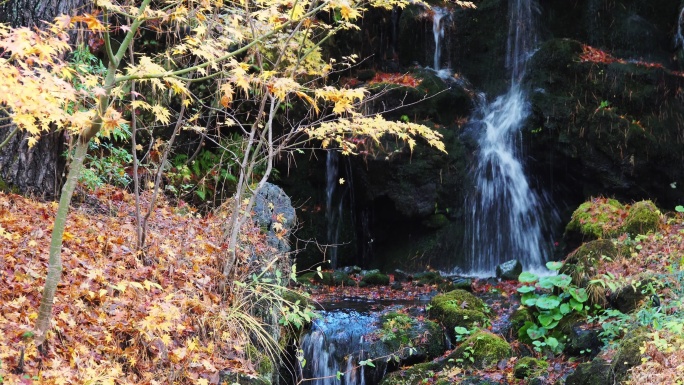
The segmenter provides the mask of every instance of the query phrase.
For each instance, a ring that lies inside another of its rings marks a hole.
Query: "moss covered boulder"
[[[548,367],[548,362],[531,357],[523,357],[517,361],[514,367],[514,376],[520,379],[537,376],[539,374]]]
[[[584,241],[598,239],[611,238],[619,234],[623,216],[626,212],[625,208],[621,203],[614,199],[602,198],[595,198],[591,200],[583,203],[573,212],[570,223],[566,226],[564,237],[568,246],[572,247],[577,245]]]
[[[469,328],[475,325],[484,325],[488,320],[487,314],[485,316],[486,306],[483,301],[476,297],[472,294],[464,290],[458,289],[447,293],[440,294],[432,298],[429,304],[429,316],[444,326],[449,336],[453,338],[454,328],[457,326]]]
[[[651,340],[644,331],[640,330],[635,332],[632,337],[624,339],[620,344],[612,362],[612,369],[618,382],[620,382],[626,378],[629,370],[633,367],[641,364],[644,356],[641,351],[641,348],[646,341]]]
[[[661,221],[661,213],[652,201],[640,201],[632,205],[622,227],[623,231],[633,236],[640,234],[645,234],[649,232],[655,232],[658,228]]]
[[[407,314],[399,312],[389,312],[381,317],[382,328],[374,333],[380,341],[372,345],[369,356],[382,356],[393,354],[399,358],[401,365],[407,365],[432,359],[441,356],[446,349],[446,343],[442,329],[437,323],[429,320],[420,320]]]
[[[480,369],[492,367],[502,360],[511,356],[512,352],[511,347],[505,339],[492,333],[482,330],[474,333],[460,344],[459,347],[448,357],[465,366],[473,366]]]
[[[564,385],[600,385],[613,384],[614,377],[612,371],[611,364],[602,359],[596,358],[590,362],[580,364],[573,373],[568,376]]]
[[[585,243],[568,256],[564,265],[560,268],[560,273],[569,275],[572,279],[574,284],[580,287],[586,287],[588,281],[596,275],[600,264],[606,258],[611,260],[616,258],[619,254],[618,249],[612,240],[604,239],[600,239]]]
[[[390,279],[388,275],[375,271],[373,271],[363,276],[359,284],[360,286],[379,285],[387,285],[390,283]]]
[[[384,377],[380,383],[380,385],[417,385],[425,383],[426,379],[432,379],[438,371],[442,370],[444,366],[442,362],[429,362],[427,363],[417,364],[405,370],[390,373]]]

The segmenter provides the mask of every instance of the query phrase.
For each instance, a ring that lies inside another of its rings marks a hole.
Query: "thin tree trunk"
[[[69,174],[62,190],[56,216],[54,222],[49,253],[48,271],[36,323],[36,345],[41,347],[46,338],[46,334],[50,327],[50,323],[55,294],[62,272],[61,251],[64,233],[71,199],[78,182],[78,178],[81,172],[88,147],[88,143],[79,140],[75,148],[75,152],[71,163],[70,164]]]

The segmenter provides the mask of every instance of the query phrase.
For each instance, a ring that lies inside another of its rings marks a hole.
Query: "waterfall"
[[[444,26],[443,20],[445,16],[449,15],[447,8],[436,7],[432,7],[433,15],[433,34],[435,43],[435,47],[433,61],[433,67],[435,71],[440,71],[441,49],[441,40],[444,36]]]
[[[325,211],[327,236],[326,240],[330,248],[329,260],[332,268],[336,268],[338,260],[338,251],[339,237],[341,229],[343,204],[343,200],[341,196],[335,205],[334,201],[336,197],[336,192],[338,188],[339,166],[339,154],[335,151],[327,151],[326,164],[326,182]]]
[[[358,364],[365,356],[363,348],[364,344],[363,335],[371,331],[370,326],[377,322],[378,317],[354,311],[321,311],[322,318],[314,320],[311,331],[302,338],[301,346],[306,363],[302,369],[302,379],[305,384],[316,385],[366,385],[365,376],[365,367]],[[338,378],[338,372],[342,374]]]
[[[470,211],[466,219],[466,270],[475,275],[493,275],[496,265],[511,259],[518,259],[528,270],[543,266],[548,257],[548,248],[552,242],[544,235],[549,233],[544,217],[553,217],[555,212],[530,186],[521,161],[520,135],[519,129],[529,114],[529,105],[526,94],[520,86],[526,61],[536,47],[537,41],[533,20],[537,9],[535,0],[509,0],[509,31],[506,64],[511,73],[511,87],[507,93],[497,98],[490,104],[481,106],[478,116],[473,122],[483,129],[478,140],[480,148],[476,164],[473,168],[472,175],[476,190],[468,196],[466,206]]]

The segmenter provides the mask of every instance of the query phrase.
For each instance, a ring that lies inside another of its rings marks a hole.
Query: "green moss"
[[[541,372],[548,367],[548,362],[531,357],[523,357],[517,361],[514,367],[514,373],[515,377],[521,379],[538,375]]]
[[[362,278],[361,283],[368,285],[389,285],[390,280],[388,275],[377,272],[373,272],[366,275]]]
[[[585,243],[569,255],[559,273],[568,274],[572,279],[574,284],[581,287],[586,287],[589,280],[596,275],[598,267],[605,257],[613,261],[618,255],[618,249],[611,240],[601,239]]]
[[[430,271],[428,272],[419,273],[414,275],[414,280],[419,283],[429,285],[436,284],[440,284],[446,281],[439,272]]]
[[[638,330],[633,337],[625,339],[619,345],[618,350],[612,362],[612,369],[618,381],[621,381],[626,378],[629,369],[633,367],[641,364],[642,354],[640,350],[642,346],[649,338],[643,330]]]
[[[534,320],[529,310],[529,308],[525,307],[521,307],[512,314],[510,318],[510,330],[514,331],[515,335],[517,335],[517,332],[524,326],[526,322],[533,322]],[[525,334],[522,338],[530,338]]]
[[[464,365],[471,365],[481,369],[490,367],[495,365],[501,360],[510,357],[512,353],[512,349],[506,340],[499,336],[483,330],[474,333],[469,337],[452,353],[450,357]]]
[[[649,232],[655,232],[658,228],[661,221],[661,213],[652,201],[641,201],[632,205],[622,227],[622,230],[634,236],[638,234],[645,234]]]
[[[443,227],[449,223],[448,218],[443,214],[433,214],[428,217],[421,222],[423,226],[432,229],[437,229]]]
[[[574,211],[565,231],[567,235],[574,233],[578,233],[585,239],[598,239],[609,238],[618,235],[622,221],[622,215],[625,210],[624,206],[614,199],[600,198],[595,198],[590,201],[583,203]]]
[[[245,351],[248,359],[253,365],[257,370],[258,374],[262,377],[269,378],[273,375],[274,371],[274,366],[272,360],[265,354],[261,353],[254,345],[250,344],[246,346]]]
[[[380,383],[380,385],[417,385],[425,383],[425,380],[429,380],[434,377],[435,373],[443,369],[443,364],[440,362],[429,362],[427,363],[417,364],[405,370],[391,373],[385,376]]]
[[[421,321],[407,314],[398,312],[391,312],[381,316],[382,328],[377,332],[381,340],[385,345],[388,351],[394,353],[398,352],[399,357],[403,360],[411,356],[420,359],[432,359],[442,355],[446,348],[441,327],[436,323],[429,320]],[[416,350],[406,349],[410,346]]]
[[[445,327],[448,334],[453,337],[454,327],[459,326],[469,328],[475,325],[483,325],[488,322],[488,318],[484,313],[486,309],[485,303],[470,293],[459,289],[433,297],[430,302],[429,316],[437,321]]]

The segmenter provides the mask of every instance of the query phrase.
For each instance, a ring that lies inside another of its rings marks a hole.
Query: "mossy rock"
[[[612,369],[618,382],[620,382],[626,378],[629,370],[633,367],[641,364],[643,355],[640,350],[642,346],[649,338],[644,331],[637,331],[633,337],[622,340],[612,361]]]
[[[441,327],[436,323],[429,320],[421,321],[407,314],[396,312],[390,312],[381,317],[382,328],[377,332],[381,340],[384,345],[383,349],[392,353],[396,353],[404,365],[423,361],[435,358],[441,356],[446,349],[446,345]],[[408,349],[409,345],[415,349]]]
[[[362,277],[360,284],[367,285],[387,285],[390,283],[390,279],[388,275],[377,272],[372,272]]]
[[[254,368],[256,368],[259,375],[264,378],[269,378],[273,375],[274,367],[272,360],[265,354],[252,344],[248,344],[245,350],[247,358],[252,364]]]
[[[661,213],[652,201],[640,201],[632,205],[622,227],[623,231],[633,236],[640,234],[644,234],[657,231],[661,222]]]
[[[383,378],[379,385],[419,385],[424,383],[425,379],[429,379],[433,378],[435,373],[440,371],[444,367],[442,362],[429,362],[415,365],[405,370],[390,373]]]
[[[484,314],[486,307],[483,301],[466,291],[458,289],[447,293],[440,294],[432,298],[429,304],[430,308],[429,312],[429,316],[437,321],[445,327],[448,335],[453,338],[454,328],[458,326],[468,328],[474,325],[483,325],[488,321],[488,317]]]
[[[418,273],[414,275],[414,281],[418,282],[418,283],[427,285],[438,284],[445,282],[445,280],[439,272],[431,271],[426,272]]]
[[[575,371],[568,376],[564,385],[600,385],[613,384],[614,377],[612,372],[611,365],[604,360],[599,358],[596,358],[590,362],[581,364],[577,367]]]
[[[321,272],[309,272],[299,275],[298,282],[305,285],[314,283],[329,286],[355,286],[356,282],[349,277],[349,275],[341,271],[336,271],[332,272],[328,271],[323,271]]]
[[[588,240],[610,238],[617,236],[620,232],[622,221],[622,216],[625,212],[625,208],[621,203],[614,199],[602,198],[595,198],[590,201],[581,204],[573,213],[570,221],[566,227],[564,236],[569,245]]]
[[[513,335],[523,339],[529,339],[526,333],[522,336],[519,336],[518,333],[523,326],[528,322],[534,322],[534,319],[528,307],[521,307],[513,312],[509,319],[510,325],[509,329]]]
[[[521,379],[539,375],[541,371],[542,371],[548,367],[548,362],[531,357],[523,357],[517,361],[514,367],[514,377]]]
[[[589,281],[597,274],[597,270],[604,257],[611,259],[617,258],[619,254],[618,249],[612,240],[604,239],[600,239],[585,243],[568,256],[564,265],[560,268],[560,273],[569,275],[572,279],[574,284],[580,287],[586,287]]]
[[[471,365],[480,369],[488,368],[493,366],[503,359],[510,357],[512,353],[511,347],[506,340],[499,336],[484,330],[481,330],[474,333],[464,341],[461,344],[449,357],[464,365]]]

